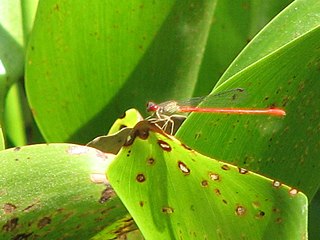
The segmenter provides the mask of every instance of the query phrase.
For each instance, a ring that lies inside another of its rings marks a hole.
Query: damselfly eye
[[[158,107],[158,105],[156,103],[152,102],[148,102],[147,105],[147,111],[149,112],[153,112],[157,111]]]

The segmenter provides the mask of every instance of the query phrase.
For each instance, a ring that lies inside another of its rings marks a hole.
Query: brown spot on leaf
[[[155,159],[151,157],[147,159],[147,163],[150,165],[153,165],[155,163]]]
[[[281,182],[274,180],[272,184],[274,186],[272,187],[278,188],[282,185]]]
[[[230,170],[230,167],[227,165],[225,164],[221,166],[221,169],[226,170]]]
[[[120,224],[119,226],[113,233],[117,235],[117,237],[113,239],[123,239],[124,236],[126,240],[126,236],[125,234],[132,231],[136,229],[134,222],[132,218],[123,218],[125,219],[120,219],[122,220],[118,223]],[[104,226],[102,226],[102,229],[106,227]]]
[[[289,193],[292,197],[293,196],[297,195],[299,191],[297,189],[293,188],[292,187],[289,191]]]
[[[136,125],[132,130],[128,136],[124,144],[124,146],[131,146],[133,143],[136,137],[138,137],[141,139],[145,140],[148,138],[150,129],[152,129],[153,131],[154,126],[152,125],[147,121],[140,121],[140,122],[136,124]]]
[[[161,148],[165,151],[170,152],[172,149],[170,145],[166,142],[162,140],[158,140],[158,143]]]
[[[220,196],[221,194],[220,190],[216,188],[215,190],[214,188],[214,192],[216,193],[216,195]]]
[[[188,168],[186,164],[180,161],[178,161],[178,166],[181,171],[184,175],[189,175],[190,173],[190,169]]]
[[[201,183],[202,186],[204,187],[208,187],[208,181],[207,180],[203,180]]]
[[[280,213],[280,209],[278,208],[273,208],[272,211],[274,213]]]
[[[210,172],[209,175],[210,179],[214,181],[220,181],[220,175],[215,173]]]
[[[228,204],[228,202],[224,199],[221,201],[225,204]]]
[[[243,168],[238,168],[240,174],[247,174],[249,171]]]
[[[280,217],[279,217],[274,221],[279,224],[282,223],[283,219]]]
[[[181,146],[188,150],[192,150],[193,149],[183,143],[181,143]]]
[[[260,210],[259,212],[258,210],[258,212],[255,216],[256,219],[261,219],[265,216],[265,212]]]
[[[163,207],[162,210],[162,212],[168,214],[172,214],[174,211],[175,210],[171,207]]]
[[[34,233],[20,233],[22,234],[18,234],[11,239],[13,240],[26,240]]]
[[[106,189],[103,190],[101,194],[101,196],[99,200],[99,203],[103,204],[104,203],[116,195],[115,191],[114,190],[111,186],[112,185],[107,185]]]
[[[49,217],[43,217],[43,218],[39,220],[37,225],[39,229],[40,228],[41,229],[47,225],[51,223],[51,218]]]
[[[139,202],[140,207],[143,207],[144,206],[144,202],[142,201]]]
[[[139,174],[136,176],[136,180],[141,183],[145,181],[146,179],[144,175],[145,174]]]
[[[16,147],[12,150],[16,151],[20,151],[21,149],[21,147]]]
[[[11,218],[13,219],[10,219],[3,225],[2,230],[6,232],[10,232],[14,230],[17,226],[18,224],[18,220],[20,219],[16,218]]]
[[[5,203],[3,207],[3,210],[5,214],[10,214],[17,208],[14,204],[10,203]]]
[[[240,205],[237,206],[235,211],[236,215],[241,216],[245,215],[246,211],[245,207],[244,207]]]

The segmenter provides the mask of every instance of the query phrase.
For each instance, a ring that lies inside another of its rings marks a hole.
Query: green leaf
[[[203,58],[195,91],[195,96],[207,95],[212,88],[234,59],[248,42],[251,41],[258,31],[262,29],[270,20],[293,0],[272,1],[256,0],[234,0],[232,1],[218,1]],[[243,60],[248,61],[244,57]],[[262,48],[261,51],[266,50]]]
[[[277,16],[259,33],[254,38],[229,67],[220,80],[219,83],[220,84],[247,67],[271,53],[278,50],[292,41],[303,36],[313,29],[319,27],[320,21],[319,10],[320,12],[320,2],[317,0],[296,0]]]
[[[132,133],[131,137],[107,169],[107,176],[111,184],[135,220],[141,231],[146,239],[257,239],[299,239],[307,237],[307,198],[296,190],[285,185],[235,166],[209,158],[189,148],[171,136],[167,135],[155,126],[144,121],[137,124]]]
[[[26,99],[22,97],[23,95],[20,83],[16,83],[11,86],[8,92],[5,103],[5,118],[4,123],[6,134],[10,140],[15,146],[19,146],[26,145],[27,143],[26,129],[25,128],[26,124],[23,113],[23,109],[27,109],[22,105],[22,99],[24,100]]]
[[[5,148],[5,141],[3,135],[3,133],[1,125],[0,126],[0,150],[6,149]]]
[[[91,2],[83,1],[80,5],[78,0],[62,1],[54,0],[40,1],[36,19],[27,55],[26,76],[26,85],[28,96],[33,113],[41,131],[48,141],[60,141],[85,142],[102,133],[106,125],[110,126],[113,121],[113,116],[119,116],[123,110],[132,107],[133,100],[137,109],[144,109],[146,101],[153,98],[157,100],[172,97],[190,96],[193,92],[215,5],[215,0],[161,1],[136,0],[124,1],[108,1],[100,0]]]
[[[143,118],[139,112],[135,109],[130,109],[126,111],[123,116],[116,120],[110,129],[107,135],[116,133],[119,131],[124,128],[133,128],[139,121],[143,120]]]
[[[88,239],[109,225],[109,230],[104,234],[109,234],[114,237],[125,233],[119,226],[125,225],[129,231],[136,228],[125,209],[117,197],[107,201],[112,196],[112,192],[106,185],[102,184],[105,168],[109,161],[104,153],[92,148],[77,145],[65,144],[50,144],[48,145],[35,145],[5,150],[0,152],[0,166],[1,170],[0,185],[0,201],[1,211],[0,224],[2,228],[0,239],[7,239],[37,238],[42,239]],[[113,229],[110,225],[115,221],[119,223]]]
[[[284,108],[288,114],[283,119],[279,118],[262,116],[236,116],[205,114],[194,114],[190,115],[178,132],[177,137],[200,152],[218,159],[223,159],[227,161],[281,181],[304,192],[311,200],[318,188],[320,180],[320,162],[313,160],[318,158],[320,152],[318,136],[320,130],[318,126],[320,98],[320,81],[318,81],[320,61],[320,19],[317,27],[307,32],[239,72],[219,86],[216,92],[237,87],[243,87],[248,93],[243,101],[237,106],[249,108],[258,107],[266,108],[274,106]],[[279,38],[278,32],[274,31],[273,36],[275,40]],[[277,27],[281,28],[283,24],[279,22]],[[301,14],[307,14],[301,8]],[[319,6],[320,11],[320,3],[313,7]],[[259,41],[258,36],[255,41]],[[257,48],[258,53],[261,48]]]

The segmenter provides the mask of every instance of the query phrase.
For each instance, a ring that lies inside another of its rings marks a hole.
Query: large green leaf
[[[277,14],[293,0],[281,0],[283,1],[271,0],[267,1],[261,0],[234,0],[232,1],[218,1],[217,4],[213,21],[203,58],[195,91],[195,95],[204,95],[209,93],[212,88],[233,60],[243,48],[256,34],[260,30]],[[261,51],[266,50],[262,48]],[[248,60],[244,58],[243,60]]]
[[[95,149],[78,145],[64,144],[50,144],[48,145],[36,145],[10,149],[0,152],[0,167],[1,171],[0,182],[0,225],[2,230],[0,234],[0,239],[88,239],[104,228],[108,226],[104,236],[111,239],[124,234],[128,231],[136,228],[130,216],[117,197],[107,201],[113,194],[111,190],[102,183],[105,169],[110,160],[105,154]],[[116,220],[118,225],[112,225]]]
[[[136,0],[124,1],[84,1],[72,0],[68,1],[48,0],[40,2],[31,40],[27,55],[26,75],[27,79],[26,86],[31,107],[38,124],[43,134],[48,141],[62,141],[85,142],[97,135],[102,133],[106,125],[110,126],[114,118],[130,107],[135,103],[138,108],[142,109],[147,100],[153,98],[157,99],[175,96],[190,96],[193,91],[213,13],[215,0],[161,1]]]
[[[320,116],[318,108],[320,101],[319,61],[320,57],[320,19],[315,17],[313,27],[317,26],[275,51],[247,67],[219,86],[218,90],[222,90],[237,87],[244,87],[247,92],[245,99],[238,105],[244,107],[265,107],[276,106],[284,108],[287,112],[287,116],[282,119],[260,116],[238,116],[195,114],[190,116],[177,134],[178,137],[200,152],[218,159],[223,159],[282,181],[289,185],[294,186],[306,193],[311,200],[318,188],[320,180],[320,164],[317,160],[320,152],[319,143],[319,125],[318,120]],[[309,15],[320,9],[320,3],[310,10],[309,5],[304,5],[309,11]],[[280,38],[275,30],[273,36],[275,40]],[[300,8],[303,20],[306,11]],[[263,38],[256,37],[255,41],[262,42]],[[289,18],[293,10],[287,9]],[[282,23],[278,21],[278,28],[281,29]],[[251,56],[248,52],[247,59]],[[266,41],[272,41],[269,37]],[[260,48],[256,48],[258,53]]]
[[[145,121],[137,124],[125,145],[106,171],[108,179],[135,220],[146,239],[269,239],[302,239],[307,237],[307,199],[304,194],[277,181],[271,180],[235,166],[209,158],[189,148],[174,138],[167,135],[154,125]]]
[[[306,34],[313,29],[319,26],[320,22],[320,18],[319,14],[320,8],[320,2],[317,0],[296,0],[269,23],[268,26],[261,31],[239,55],[236,59],[230,66],[219,81],[219,84],[227,80],[232,76],[262,58],[284,46],[295,39],[300,37]]]

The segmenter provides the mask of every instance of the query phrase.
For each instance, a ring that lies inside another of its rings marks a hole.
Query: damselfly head
[[[156,112],[159,108],[159,107],[156,103],[152,102],[148,102],[147,105],[147,111],[150,112]]]

